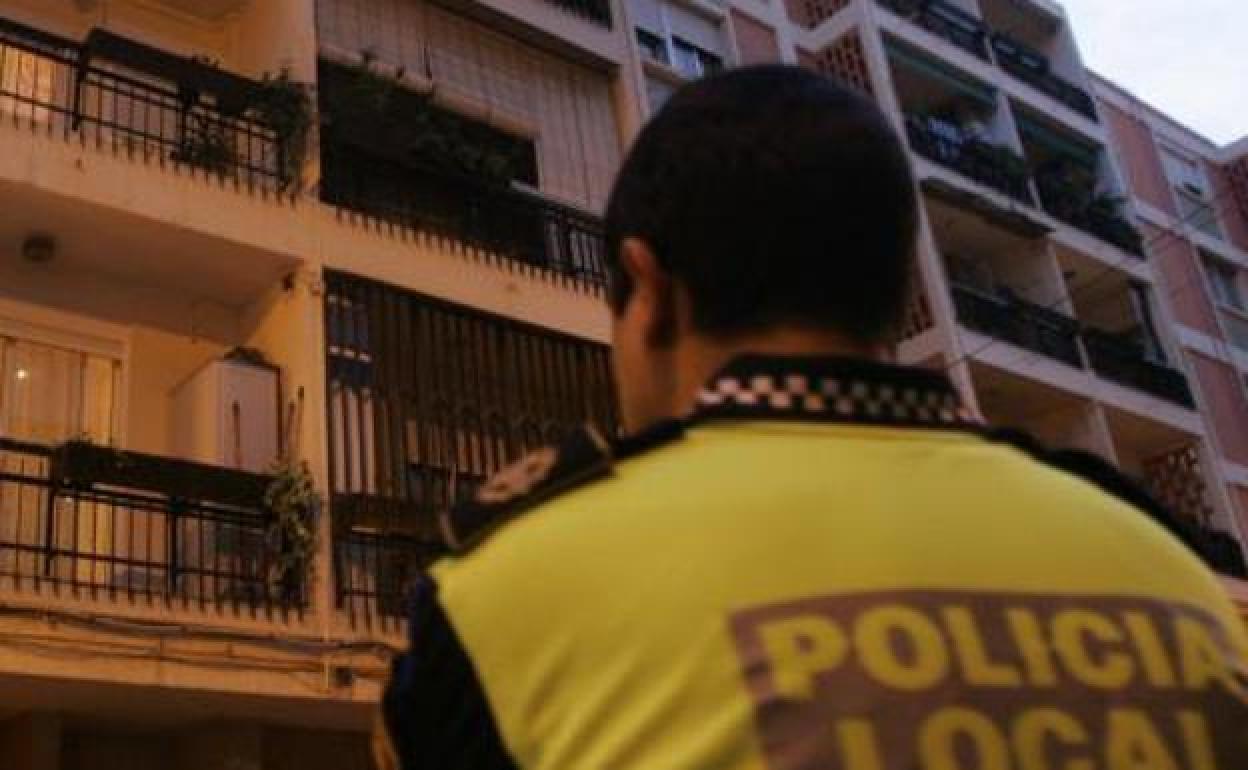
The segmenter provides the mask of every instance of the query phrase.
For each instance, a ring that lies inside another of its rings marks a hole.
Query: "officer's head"
[[[670,414],[698,375],[696,363],[719,365],[731,352],[816,352],[885,356],[905,306],[916,231],[917,204],[907,156],[885,117],[871,101],[821,75],[792,67],[764,66],[739,69],[694,83],[675,94],[639,135],[615,182],[606,217],[617,380],[626,426],[633,429]]]

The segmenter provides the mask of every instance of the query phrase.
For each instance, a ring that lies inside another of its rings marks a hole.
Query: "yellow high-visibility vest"
[[[1180,543],[1137,509],[1010,446],[986,440],[943,400],[877,370],[802,369],[805,385],[772,370],[761,380],[748,373],[714,384],[702,395],[704,408],[678,438],[613,464],[609,472],[532,507],[433,570],[439,601],[475,669],[508,753],[519,767],[534,770],[647,768],[914,770],[1240,770],[1248,765],[1248,637],[1216,578]]]

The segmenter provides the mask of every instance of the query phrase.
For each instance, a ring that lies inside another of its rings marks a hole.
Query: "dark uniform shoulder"
[[[986,433],[988,440],[1014,447],[1041,463],[1076,477],[1099,488],[1104,492],[1138,509],[1200,555],[1204,550],[1193,527],[1163,504],[1138,482],[1128,476],[1104,458],[1085,450],[1047,447],[1033,436],[1021,430],[1010,428],[995,428]]]
[[[535,506],[594,480],[610,475],[616,461],[651,450],[676,439],[684,432],[682,422],[670,421],[614,443],[609,443],[592,427],[586,426],[571,432],[561,443],[536,450],[498,472],[482,485],[472,499],[454,506],[443,514],[440,521],[442,535],[446,545],[453,553],[465,553],[481,542],[495,529]]]

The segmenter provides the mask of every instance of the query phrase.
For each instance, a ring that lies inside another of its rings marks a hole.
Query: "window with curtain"
[[[99,444],[114,444],[118,437],[119,415],[120,361],[112,357],[9,337],[0,336],[0,436],[34,442],[53,444],[76,438],[83,438]]]

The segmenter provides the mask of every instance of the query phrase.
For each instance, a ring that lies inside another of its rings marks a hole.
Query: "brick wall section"
[[[1100,105],[1102,114],[1106,116],[1122,162],[1125,166],[1129,185],[1134,195],[1155,207],[1172,215],[1178,215],[1151,130],[1145,122],[1121,110],[1112,104],[1102,101]]]
[[[1189,350],[1190,357],[1209,410],[1209,416],[1220,448],[1226,458],[1236,463],[1248,465],[1248,400],[1245,396],[1243,386],[1236,371],[1231,367],[1219,361]]]
[[[775,29],[764,23],[734,9],[730,13],[732,27],[736,41],[741,64],[746,65],[781,61],[779,45]]]
[[[1235,485],[1230,487],[1233,499],[1233,502],[1237,509],[1239,518],[1240,530],[1243,533],[1248,533],[1248,487]]]
[[[875,97],[864,49],[859,35],[854,31],[842,37],[834,44],[820,51],[815,57],[815,70],[857,89],[870,96]]]
[[[808,28],[814,28],[847,6],[853,0],[784,0],[789,18],[796,24]]]
[[[1168,297],[1178,322],[1215,338],[1221,337],[1214,309],[1211,303],[1196,249],[1185,239],[1147,224],[1141,224],[1142,233],[1150,248],[1154,263],[1160,268],[1164,288],[1163,293]]]
[[[1227,178],[1232,188],[1239,215],[1244,221],[1248,223],[1248,154],[1225,166]]]
[[[1214,200],[1220,213],[1220,218],[1228,240],[1242,250],[1248,251],[1248,190],[1248,164],[1242,160],[1237,164],[1222,166],[1206,163],[1206,173],[1212,183]]]

